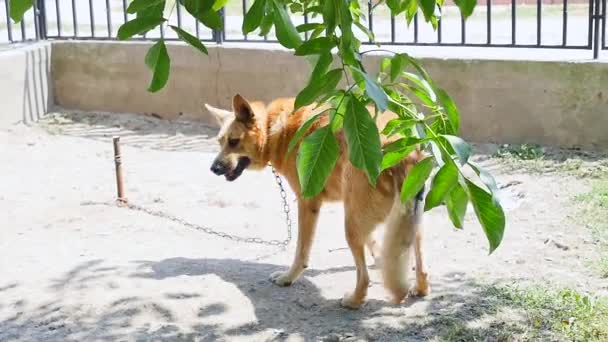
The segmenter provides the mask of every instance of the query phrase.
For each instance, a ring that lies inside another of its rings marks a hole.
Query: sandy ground
[[[425,246],[433,290],[431,296],[396,307],[388,303],[376,269],[371,272],[372,282],[367,305],[357,312],[340,308],[339,299],[354,286],[355,276],[352,260],[343,236],[342,206],[334,204],[323,209],[309,270],[291,288],[278,288],[268,280],[269,273],[289,266],[295,247],[295,241],[286,249],[235,242],[192,230],[170,221],[115,207],[83,205],[88,201],[110,201],[115,197],[111,136],[119,133],[123,138],[123,157],[127,195],[132,202],[168,212],[194,223],[245,236],[282,239],[286,235],[278,190],[270,171],[244,174],[237,182],[228,183],[208,171],[214,153],[213,129],[198,124],[172,123],[125,114],[120,115],[48,115],[41,124],[31,127],[16,125],[0,133],[0,341],[194,340],[198,341],[339,340],[411,341],[446,338],[448,323],[484,329],[497,321],[479,314],[480,288],[477,284],[498,283],[514,284],[539,283],[573,287],[598,294],[608,293],[608,282],[596,277],[587,264],[597,256],[589,230],[576,223],[571,197],[588,189],[585,181],[555,174],[536,176],[515,171],[505,172],[497,161],[478,156],[496,175],[502,187],[508,225],[503,244],[493,255],[487,256],[487,243],[470,210],[464,231],[452,230],[443,206],[427,213]]]

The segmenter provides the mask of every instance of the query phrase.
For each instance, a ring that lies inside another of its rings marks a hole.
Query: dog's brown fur
[[[420,150],[414,151],[400,164],[381,173],[374,188],[369,184],[366,174],[352,165],[349,161],[347,144],[341,132],[337,135],[341,152],[335,168],[321,193],[313,198],[304,198],[301,194],[296,165],[296,152],[287,155],[289,142],[303,122],[320,110],[311,105],[293,112],[294,100],[285,98],[275,100],[266,106],[260,102],[249,102],[237,94],[233,100],[233,111],[222,110],[206,105],[221,126],[218,138],[221,149],[212,168],[214,172],[225,175],[228,180],[236,180],[244,168],[260,170],[270,164],[286,178],[298,199],[298,237],[296,255],[291,267],[286,273],[278,272],[271,274],[272,281],[281,286],[288,286],[298,278],[307,266],[320,208],[325,201],[343,201],[345,209],[345,235],[356,265],[356,285],[354,291],[343,298],[342,305],[352,308],[358,308],[364,303],[369,283],[369,278],[365,258],[365,245],[369,248],[373,256],[381,263],[384,284],[397,304],[409,294],[425,296],[430,290],[422,255],[421,205],[419,196],[407,204],[399,200],[399,191],[408,172],[414,164],[425,157]],[[407,285],[407,274],[411,249],[415,244],[416,284],[411,290]],[[382,252],[370,235],[380,223],[386,223]],[[308,134],[328,123],[328,115],[321,115],[309,130]],[[395,114],[387,112],[376,118],[380,130]]]

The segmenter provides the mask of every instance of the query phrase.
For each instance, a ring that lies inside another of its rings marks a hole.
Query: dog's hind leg
[[[298,199],[298,236],[296,253],[291,268],[286,272],[277,271],[271,274],[270,279],[276,284],[282,286],[289,286],[297,279],[308,266],[310,251],[314,237],[316,226],[318,219],[321,202],[317,200],[312,200]]]
[[[366,245],[370,253],[374,259],[374,263],[376,267],[382,267],[381,249],[379,244],[376,239],[373,238],[370,233],[370,236],[367,241]]]
[[[411,289],[409,294],[412,296],[425,296],[429,294],[431,290],[428,278],[428,273],[424,262],[422,240],[422,230],[420,226],[416,233],[415,242],[415,246],[414,250],[415,254],[416,272],[416,285]]]
[[[356,286],[354,291],[345,295],[341,302],[342,306],[354,309],[358,308],[364,304],[369,284],[369,276],[365,258],[365,245],[370,233],[375,228],[375,224],[371,224],[347,212],[345,221],[346,239],[353,256],[356,267]]]

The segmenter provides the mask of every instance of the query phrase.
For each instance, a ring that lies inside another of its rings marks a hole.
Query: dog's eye
[[[233,148],[236,147],[239,143],[239,139],[228,139],[228,145]]]

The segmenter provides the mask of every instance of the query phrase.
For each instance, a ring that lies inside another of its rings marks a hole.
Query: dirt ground
[[[397,306],[389,304],[377,270],[373,269],[368,303],[357,312],[339,307],[339,298],[354,287],[355,275],[352,259],[343,236],[342,206],[333,204],[323,209],[309,269],[292,287],[280,288],[269,282],[268,275],[289,265],[295,248],[295,240],[285,249],[236,242],[193,230],[171,221],[116,207],[88,203],[110,201],[115,197],[111,136],[117,134],[122,137],[126,190],[129,201],[151,208],[162,210],[186,220],[232,234],[270,239],[284,239],[286,232],[279,193],[270,170],[260,173],[245,173],[238,181],[229,184],[209,171],[214,149],[213,129],[199,124],[161,121],[153,118],[124,114],[118,116],[66,113],[49,115],[32,128],[18,124],[0,133],[0,341],[137,341],[141,340],[198,341],[365,341],[450,340],[455,327],[475,330],[477,335],[493,341],[497,333],[509,335],[508,322],[522,319],[516,312],[484,310],[483,284],[546,284],[569,287],[599,295],[608,293],[608,280],[599,278],[588,265],[599,253],[588,229],[577,220],[572,198],[590,188],[586,180],[558,172],[538,174],[506,167],[500,160],[481,154],[475,156],[498,177],[508,221],[503,245],[489,257],[487,242],[470,209],[464,231],[452,229],[443,206],[430,211],[425,220],[425,249],[431,275],[432,295]],[[296,207],[292,205],[291,217],[297,218]],[[293,205],[293,193],[287,195]]]

